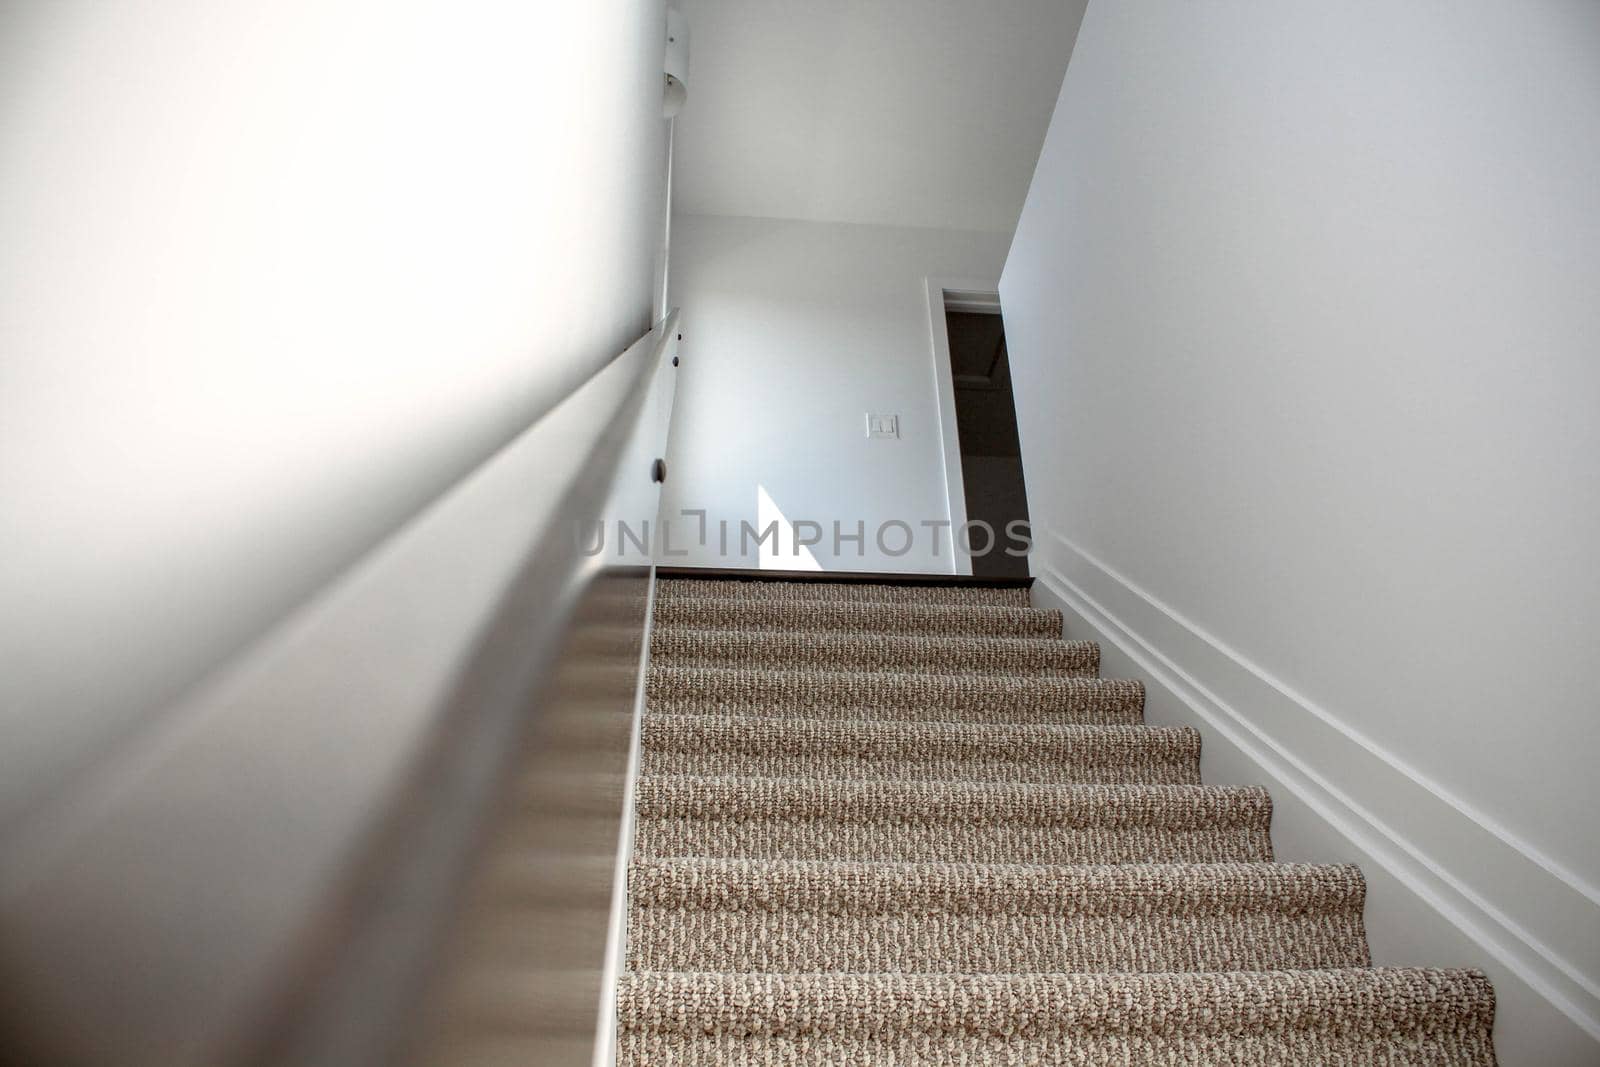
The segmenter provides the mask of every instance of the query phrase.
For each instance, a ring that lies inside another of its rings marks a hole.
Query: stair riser
[[[1452,1027],[1372,1034],[1312,1029],[1239,1034],[1226,1032],[1121,1034],[1081,1032],[1020,1036],[912,1032],[869,1037],[818,1034],[796,1039],[624,1032],[618,1039],[618,1064],[645,1067],[814,1067],[818,1065],[891,1064],[900,1067],[947,1067],[952,1064],[981,1064],[987,1067],[1108,1067],[1112,1065],[1203,1064],[1236,1067],[1348,1067],[1371,1064],[1442,1067],[1495,1063],[1488,1030],[1459,1031]]]
[[[953,974],[857,974],[755,975],[658,972],[625,979],[618,991],[620,1063],[736,1065],[845,1063],[942,1064],[1146,1064],[1163,1063],[1277,1065],[1492,1065],[1493,991],[1482,975],[1473,972],[1339,969],[1243,973]]]
[[[1129,725],[1143,722],[1144,690],[1138,682],[1093,678],[1030,678],[976,675],[963,678],[871,672],[848,673],[677,668],[655,665],[648,676],[647,705],[657,714],[700,714],[712,712],[768,717],[831,718],[838,721],[977,722],[994,724]]]
[[[1199,761],[1185,758],[1132,760],[1099,764],[1068,759],[1017,760],[996,758],[934,759],[856,757],[818,754],[770,755],[712,751],[650,751],[643,754],[642,773],[653,774],[774,777],[785,776],[816,779],[867,780],[891,778],[906,781],[987,781],[1053,785],[1074,784],[1200,784]]]
[[[679,598],[665,600],[656,606],[653,623],[657,628],[722,629],[788,633],[827,632],[925,634],[932,636],[986,636],[1046,640],[1060,639],[1063,630],[1060,612],[1021,608],[999,608],[859,602],[768,602],[734,599],[710,600]]]
[[[1026,641],[992,638],[958,640],[887,636],[786,635],[677,629],[654,632],[651,645],[651,662],[662,666],[763,668],[784,670],[885,671],[943,674],[991,673],[1042,676],[1094,677],[1098,672],[1098,647],[1091,643]]]
[[[1192,915],[1153,913],[1098,915],[963,914],[915,912],[860,916],[782,911],[718,911],[637,908],[629,921],[629,966],[638,970],[812,972],[1026,973],[1071,971],[1158,972],[1256,970],[1366,966],[1369,961],[1359,908],[1318,915],[1285,916],[1271,912]]]
[[[657,716],[647,715],[643,736],[645,773],[729,777],[918,781],[1015,782],[1042,784],[1199,784],[1200,735],[1193,730],[1145,727],[1022,727],[987,724],[910,726],[898,724],[842,723],[827,719],[779,720],[722,716]]]
[[[887,819],[866,823],[767,817],[711,819],[640,816],[635,853],[642,857],[701,856],[765,859],[832,859],[861,861],[1074,864],[1267,862],[1273,858],[1266,824],[1183,829],[1152,826],[1076,826],[1011,823],[985,825],[959,821],[909,822]]]
[[[681,598],[746,599],[757,602],[782,602],[795,601],[818,602],[925,604],[953,606],[1010,607],[1027,608],[1030,604],[1028,589],[1013,588],[866,583],[756,581],[665,578],[657,583],[657,602]]]

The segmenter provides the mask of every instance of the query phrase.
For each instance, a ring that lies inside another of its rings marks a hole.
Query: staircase
[[[1024,589],[663,578],[658,584],[629,891],[627,969],[618,986],[619,1064],[1492,1064],[1493,989],[1476,971],[1372,968],[1363,926],[1364,880],[1355,866],[1272,863],[1270,796],[1260,788],[1201,785],[1196,731],[1143,725],[1140,684],[1099,678],[1097,645],[1061,639],[1060,614],[1031,608]]]

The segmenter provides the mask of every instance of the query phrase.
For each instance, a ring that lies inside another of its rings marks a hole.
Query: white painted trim
[[[940,416],[940,436],[946,487],[947,508],[951,524],[950,548],[954,574],[971,575],[973,571],[970,553],[963,548],[955,532],[967,523],[953,380],[946,319],[947,294],[958,295],[964,310],[985,310],[992,304],[994,314],[999,312],[998,280],[949,279],[929,277],[926,281],[931,346],[936,398]]]
[[[615,1067],[617,1060],[617,1018],[616,1003],[617,983],[625,968],[627,945],[628,872],[634,846],[635,828],[634,799],[641,758],[642,719],[645,710],[657,569],[651,564],[626,774],[623,795],[623,812],[620,828],[608,927],[607,950],[602,975],[601,1007],[598,1019],[593,1061],[594,1067]]]
[[[1126,665],[1150,687],[1150,719],[1199,725],[1206,734],[1204,769],[1209,782],[1268,780],[1275,793],[1273,836],[1280,859],[1338,859],[1355,852],[1370,880],[1367,925],[1377,962],[1477,966],[1495,982],[1499,1004],[1496,1033],[1504,1063],[1590,1063],[1600,1061],[1600,894],[1515,835],[1182,615],[1059,533],[1040,528],[1043,550],[1035,555],[1035,597],[1067,612],[1070,630],[1101,639],[1108,672]]]
[[[945,311],[972,314],[1002,314],[998,292],[978,292],[947,287],[943,288],[943,302]]]

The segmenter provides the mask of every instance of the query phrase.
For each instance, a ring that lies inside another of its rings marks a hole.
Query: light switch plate
[[[898,414],[877,414],[867,413],[867,437],[875,438],[898,439],[900,435],[898,418]]]

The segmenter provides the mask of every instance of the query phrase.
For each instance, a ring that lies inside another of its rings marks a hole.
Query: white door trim
[[[957,532],[967,521],[946,313],[950,309],[966,312],[1000,314],[998,281],[928,277],[926,281],[935,392],[940,417],[939,422],[948,511],[951,524],[950,540],[954,573],[970,576],[973,572],[970,554],[963,549]]]

